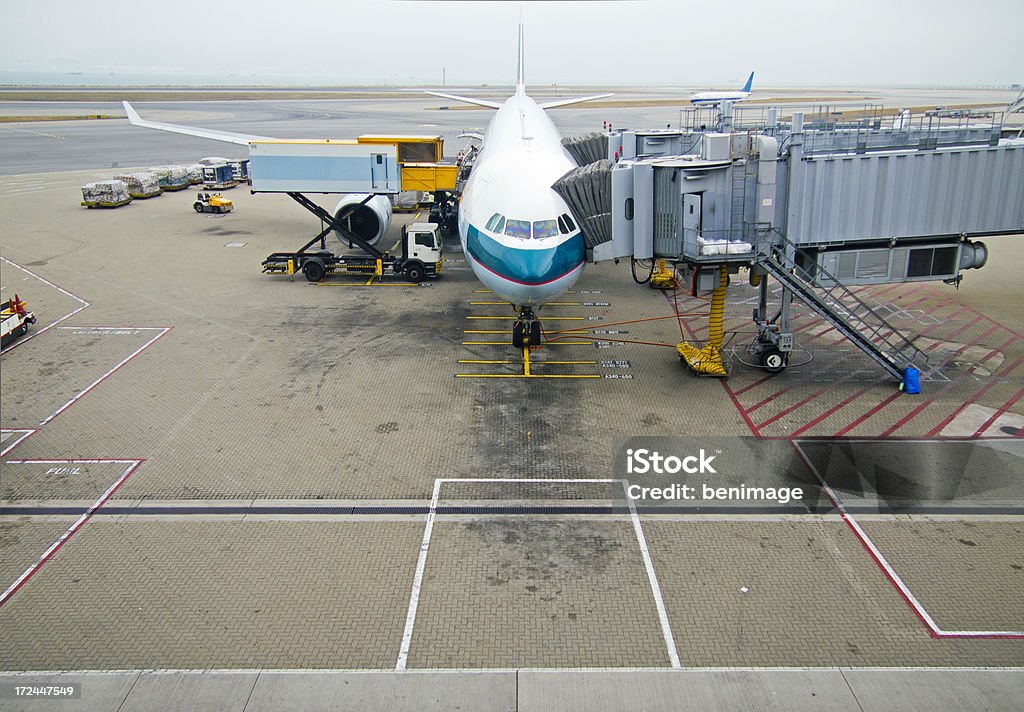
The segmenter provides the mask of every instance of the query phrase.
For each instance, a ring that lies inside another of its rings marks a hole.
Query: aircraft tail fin
[[[520,96],[525,95],[525,67],[523,25],[521,20],[519,25],[518,44],[517,70],[516,91],[516,95]]]
[[[749,76],[746,82],[741,91],[746,92],[750,92],[751,90],[754,77],[754,71],[752,71]]]

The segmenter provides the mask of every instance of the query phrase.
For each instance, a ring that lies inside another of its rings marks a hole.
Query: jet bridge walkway
[[[924,352],[849,288],[929,280],[959,285],[963,271],[984,267],[988,248],[971,238],[1024,233],[1024,139],[1002,139],[1001,114],[937,110],[915,117],[905,110],[886,123],[879,115],[844,121],[805,121],[801,111],[782,122],[776,109],[768,109],[764,123],[746,125],[734,118],[730,104],[723,102],[719,121],[672,130],[612,132],[604,142],[591,135],[564,142],[581,166],[563,176],[551,187],[565,199],[584,234],[590,262],[627,259],[648,265],[659,259],[672,262],[695,292],[717,292],[727,275],[747,266],[761,289],[754,318],[759,336],[750,349],[767,372],[784,370],[797,339],[789,327],[791,301],[795,296],[895,378],[902,379],[910,368],[927,378],[941,377]],[[695,371],[709,375],[726,375],[718,352],[680,344],[680,357]],[[768,277],[783,287],[777,314],[768,317]],[[720,323],[724,299],[712,300],[711,324]]]

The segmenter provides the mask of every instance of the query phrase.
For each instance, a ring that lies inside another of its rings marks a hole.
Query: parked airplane
[[[752,71],[742,89],[738,91],[711,91],[695,93],[690,97],[691,103],[696,105],[705,104],[716,104],[722,101],[732,101],[736,102],[741,101],[747,98],[751,92],[752,84],[754,76],[754,72]]]
[[[497,110],[483,137],[483,144],[461,197],[458,220],[460,238],[467,259],[480,282],[516,308],[519,315],[513,326],[513,344],[518,347],[540,344],[542,329],[535,312],[570,288],[582,273],[585,262],[585,243],[579,228],[562,198],[551,187],[557,179],[578,165],[562,145],[560,134],[544,110],[611,96],[607,94],[574,98],[538,104],[525,93],[523,31],[520,24],[515,94],[502,103],[461,96],[428,92],[435,95]],[[245,144],[265,137],[206,130],[143,120],[127,102],[123,104],[132,125]]]

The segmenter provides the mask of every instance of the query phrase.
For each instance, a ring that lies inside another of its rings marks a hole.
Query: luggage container
[[[124,182],[119,180],[90,182],[82,187],[83,198],[81,205],[90,208],[113,208],[128,204],[132,199]]]
[[[142,199],[154,197],[160,195],[162,192],[157,176],[149,172],[138,172],[114,176],[114,180],[119,180],[125,183],[130,196],[134,199]]]

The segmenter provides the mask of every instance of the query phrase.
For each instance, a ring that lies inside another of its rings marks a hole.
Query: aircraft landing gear
[[[542,334],[541,324],[529,307],[521,307],[518,319],[514,322],[513,327],[512,342],[514,347],[521,348],[537,346],[541,346]]]

